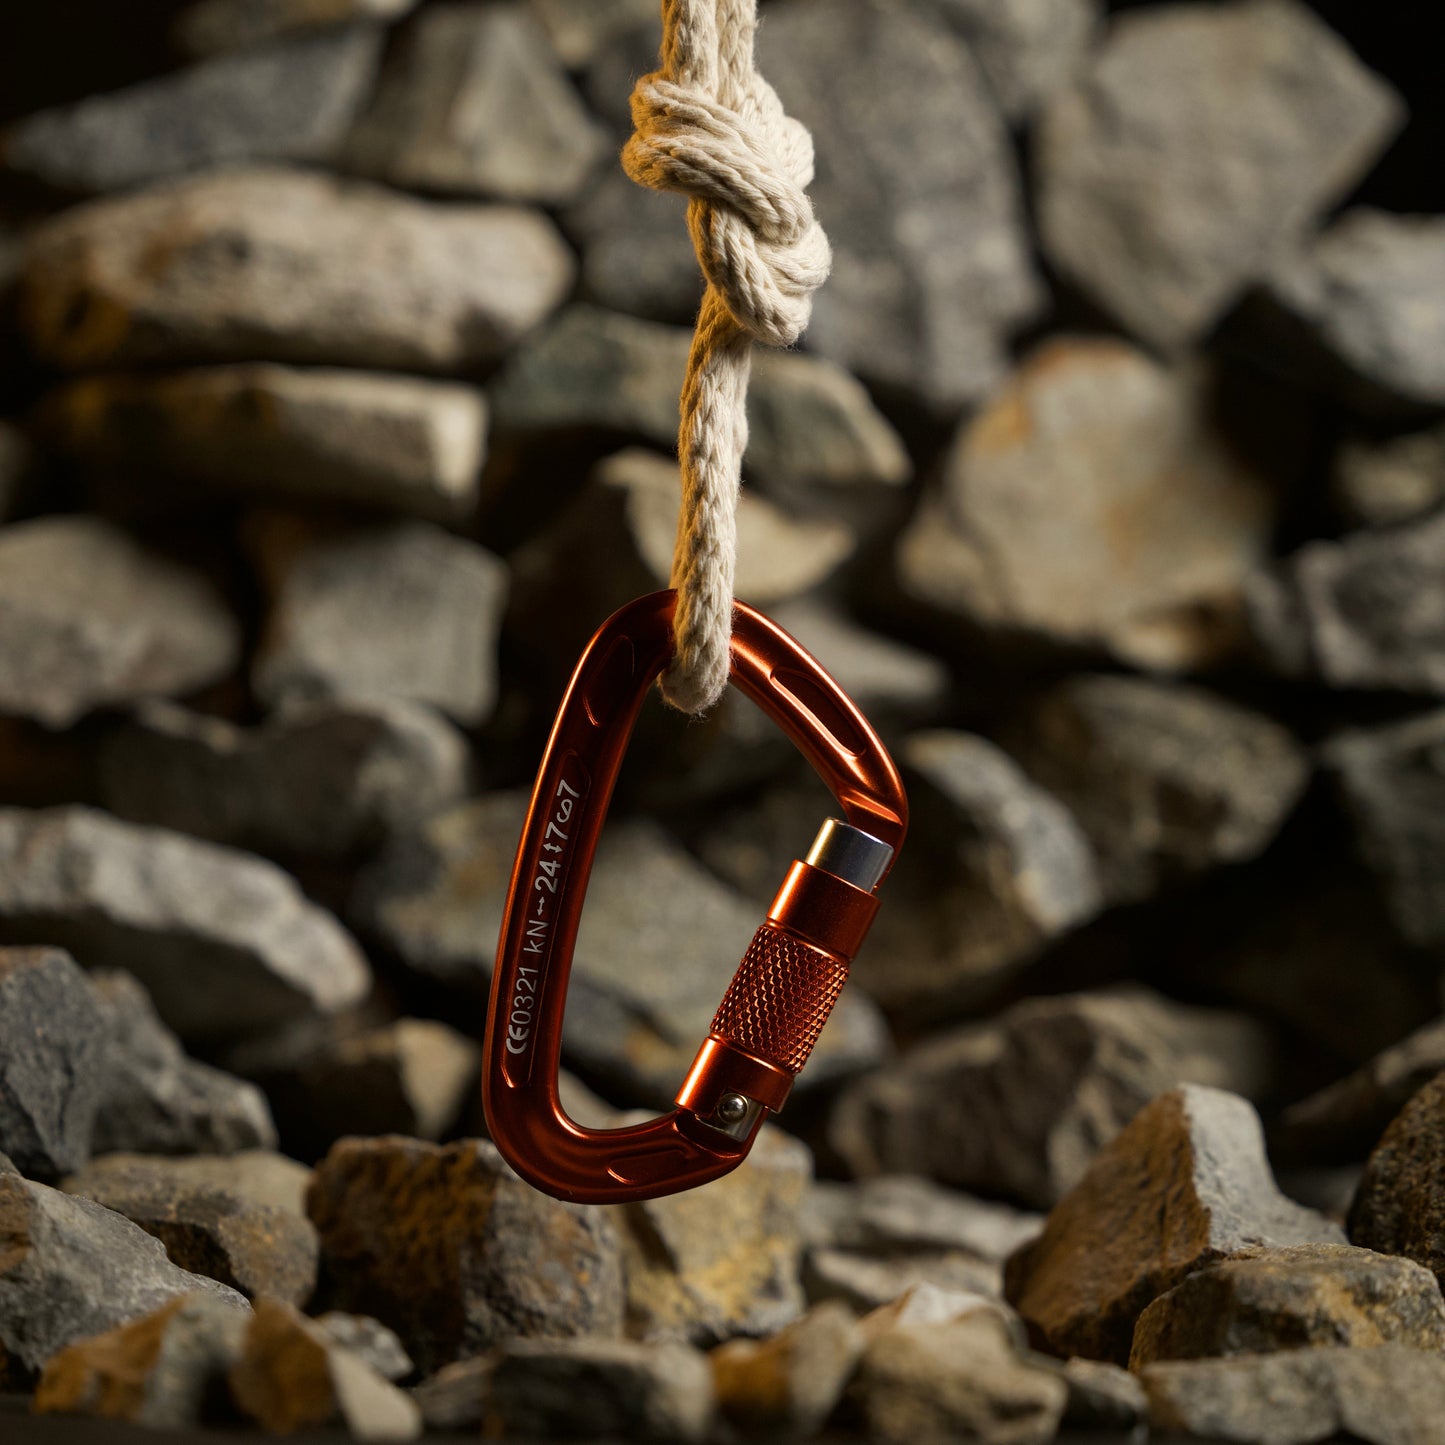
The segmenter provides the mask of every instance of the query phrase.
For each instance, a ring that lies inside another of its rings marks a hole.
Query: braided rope
[[[687,225],[707,286],[700,308],[680,399],[679,454],[682,494],[671,581],[677,592],[674,663],[662,681],[664,697],[685,713],[700,713],[719,701],[728,681],[736,547],[736,512],[747,433],[745,405],[753,339],[779,346],[793,345],[809,322],[812,293],[828,275],[832,257],[805,190],[813,175],[813,146],[808,129],[785,114],[779,98],[753,67],[757,0],[662,0],[663,38],[659,70],[639,79],[631,99],[634,133],[623,150],[623,167],[634,181],[654,189],[677,191],[689,196]]]

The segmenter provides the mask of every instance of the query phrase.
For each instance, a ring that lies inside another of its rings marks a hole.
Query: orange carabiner
[[[664,591],[629,602],[599,628],[577,665],[553,726],[518,847],[492,984],[483,1080],[484,1105],[492,1140],[517,1172],[536,1187],[563,1200],[601,1204],[646,1199],[686,1189],[723,1175],[743,1161],[766,1115],[781,1108],[828,1016],[877,909],[876,892],[906,834],[907,802],[896,767],[875,732],[843,691],[800,645],[757,611],[735,603],[730,677],[794,742],[834,793],[847,821],[828,819],[806,861],[794,861],[766,919],[748,949],[669,1115],[613,1131],[582,1128],[567,1117],[558,1099],[557,1075],[569,974],[593,858],[633,727],[650,687],[671,659],[674,592]]]

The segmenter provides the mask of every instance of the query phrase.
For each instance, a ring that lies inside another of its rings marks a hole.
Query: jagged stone
[[[1178,1005],[1141,988],[1026,1000],[990,1021],[942,1032],[909,1050],[897,1063],[853,1083],[840,1098],[829,1127],[829,1141],[855,1173],[920,1173],[958,1187],[1005,1195],[1030,1205],[1049,1208],[1082,1179],[1098,1151],[1154,1097],[1183,1082],[1218,1085],[1257,1095],[1267,1087],[1271,1054],[1262,1027],[1244,1015]]]
[[[1208,662],[1234,645],[1244,579],[1267,554],[1276,506],[1274,490],[1255,465],[1227,443],[1214,418],[1214,375],[1200,362],[1170,368],[1120,340],[1063,336],[1038,347],[959,431],[945,462],[941,494],[927,499],[898,543],[897,564],[905,594],[971,627],[1007,634],[1022,632],[1063,645],[1105,650],[1137,665],[1172,671]]]
[[[1003,114],[1013,122],[1024,121],[1040,102],[1056,91],[1081,68],[1099,34],[1103,14],[1097,0],[1006,0],[1001,5],[984,0],[933,0],[943,18],[965,39],[974,55]]]
[[[104,520],[82,516],[46,516],[8,526],[0,534],[0,711],[30,717],[54,728],[65,727],[96,707],[156,696],[190,692],[218,679],[234,667],[241,647],[238,626],[206,577],[139,546],[129,535]]]
[[[74,1343],[53,1356],[40,1374],[33,1410],[42,1415],[86,1415],[156,1428],[176,1429],[200,1424],[215,1413],[213,1402],[224,1390],[225,1370],[241,1350],[248,1327],[247,1311],[214,1294],[179,1295],[142,1317]]]
[[[1057,799],[1031,781],[1006,753],[982,737],[963,732],[933,731],[910,735],[898,753],[909,775],[913,839],[927,841],[904,851],[889,885],[891,908],[880,913],[869,950],[857,960],[856,979],[887,1009],[911,1016],[934,1016],[979,1002],[1028,964],[1045,945],[1098,914],[1104,903],[1091,846],[1071,814]]]
[[[1325,378],[1344,399],[1374,411],[1437,409],[1445,405],[1445,307],[1439,298],[1445,285],[1445,220],[1432,216],[1400,216],[1361,206],[1346,213],[1296,255],[1276,265],[1265,292],[1271,320],[1291,346],[1296,366],[1312,353]]]
[[[416,1368],[396,1333],[373,1318],[336,1311],[330,1311],[314,1320],[335,1342],[360,1357],[383,1378],[394,1383],[412,1374]]]
[[[88,1200],[75,1198],[15,1174],[0,1173],[0,1233],[7,1245],[0,1257],[0,1358],[9,1357],[12,1368],[34,1373],[64,1347],[145,1315],[170,1300],[199,1291],[215,1294],[244,1312],[245,1300],[233,1290],[171,1264],[161,1243],[123,1217]]]
[[[555,204],[574,199],[607,148],[607,136],[586,110],[552,50],[545,30],[523,0],[505,4],[453,4],[425,11],[406,32],[347,148],[350,162],[365,173],[402,187]]]
[[[1168,884],[1223,864],[1249,861],[1266,848],[1304,790],[1310,770],[1304,750],[1286,729],[1268,718],[1201,689],[1126,676],[1084,674],[1066,679],[1025,709],[1013,746],[1025,767],[1073,813],[1096,851],[1104,890],[1112,901],[1143,899]]]
[[[1445,499],[1445,426],[1413,431],[1382,440],[1359,437],[1347,438],[1336,451],[1332,465],[1331,492],[1335,507],[1349,524],[1377,526],[1411,521],[1430,513]]]
[[[810,1438],[821,1433],[841,1399],[864,1343],[852,1311],[839,1302],[819,1304],[798,1320],[765,1341],[731,1340],[712,1350],[709,1360],[721,1416],[745,1438]]]
[[[127,967],[145,985],[164,1021],[184,1038],[229,1036],[308,1012],[333,1012],[358,1001],[370,989],[370,971],[357,945],[331,916],[307,900],[290,877],[259,858],[161,830],[124,823],[86,807],[43,810],[0,809],[0,941],[54,940],[94,967]]]
[[[0,948],[0,1148],[26,1176],[51,1182],[86,1162],[91,1152],[96,1116],[107,1088],[106,1065],[110,1042],[106,1019],[95,1001],[83,972],[62,948]]]
[[[209,1190],[227,1193],[255,1206],[282,1211],[306,1220],[306,1194],[313,1172],[303,1164],[268,1149],[250,1149],[227,1155],[161,1156],[119,1152],[95,1158],[65,1182],[67,1191],[84,1195],[109,1188],[113,1180],[121,1184],[138,1171],[179,1194]]]
[[[1043,296],[1030,262],[1014,161],[985,79],[966,45],[942,23],[930,4],[851,0],[829,6],[826,25],[810,0],[790,0],[771,9],[757,36],[758,66],[776,87],[788,111],[811,129],[818,154],[818,173],[810,191],[835,253],[831,278],[815,299],[808,346],[886,388],[907,393],[929,407],[949,413],[987,393],[1004,369],[1004,338],[1036,312]],[[859,94],[879,97],[881,103],[860,109],[853,101]]]
[[[1324,750],[1325,762],[1349,812],[1360,852],[1380,882],[1389,916],[1402,937],[1412,944],[1430,948],[1445,943],[1445,818],[1445,709],[1384,726],[1352,730],[1330,739]]]
[[[628,1333],[641,1337],[681,1337],[709,1346],[735,1335],[762,1335],[778,1330],[802,1313],[805,1303],[798,1276],[801,1243],[800,1212],[812,1174],[811,1154],[801,1142],[771,1127],[760,1134],[746,1162],[704,1191],[691,1191],[618,1207],[613,1212],[621,1239],[626,1287]]]
[[[1386,1130],[1369,1159],[1349,1213],[1348,1228],[1351,1241],[1362,1247],[1415,1260],[1445,1280],[1445,1076],[1438,1076],[1418,1090]]]
[[[466,725],[488,717],[496,695],[496,638],[508,586],[506,565],[481,546],[424,522],[401,522],[334,533],[312,532],[281,519],[262,531],[256,547],[272,601],[265,632],[252,669],[253,687],[272,706],[333,699],[409,701],[433,706]]]
[[[67,370],[107,369],[134,364],[260,360],[417,371],[463,371],[493,361],[555,308],[572,285],[573,256],[544,216],[517,207],[431,203],[361,183],[279,168],[246,168],[199,176],[64,212],[31,232],[21,273],[21,317],[32,348],[44,359]]]
[[[381,52],[382,35],[374,27],[354,27],[325,34],[292,39],[256,51],[218,58],[181,71],[32,115],[13,124],[0,137],[0,165],[65,189],[82,192],[105,192],[139,186],[184,172],[251,161],[325,161],[337,155],[371,88]]]
[[[611,1218],[594,1209],[558,1202],[523,1185],[486,1141],[463,1141],[444,1148],[414,1140],[391,1138],[340,1141],[318,1168],[307,1203],[322,1240],[323,1282],[320,1297],[333,1307],[371,1315],[396,1331],[420,1369],[426,1372],[512,1336],[614,1335],[620,1332],[624,1299],[617,1234]]]
[[[1271,570],[1252,577],[1248,595],[1251,626],[1264,655],[1280,673],[1320,680],[1332,688],[1395,690],[1445,695],[1445,630],[1440,621],[1445,601],[1445,515],[1439,512],[1416,522],[1388,529],[1355,533],[1343,539],[1311,541]]]
[[[1006,1296],[1026,1322],[1034,1342],[1054,1353],[1127,1364],[1137,1318],[1151,1302],[1198,1269],[1252,1247],[1344,1242],[1339,1226],[1283,1197],[1270,1173],[1258,1116],[1245,1100],[1219,1089],[1188,1085],[1153,1100],[1098,1156],[1083,1177],[1052,1211],[1040,1236],[1012,1256],[1005,1269]]]
[[[427,707],[398,700],[366,702],[341,699],[293,707],[252,730],[164,703],[143,707],[101,743],[98,760],[100,799],[122,817],[271,855],[347,857],[376,848],[394,834],[457,802],[466,792],[470,758],[465,736]]]
[[[565,1340],[517,1340],[503,1344],[493,1353],[485,1400],[487,1426],[514,1438],[589,1439],[604,1436],[626,1440],[696,1442],[707,1438],[714,1414],[713,1390],[706,1357],[677,1341],[650,1342],[569,1339]]]
[[[163,1024],[142,984],[126,972],[103,970],[91,975],[90,986],[105,1022],[108,1038],[107,1063],[92,1136],[93,1153],[104,1156],[123,1151],[155,1155],[198,1154],[228,1155],[254,1149],[269,1150],[277,1141],[276,1129],[264,1096],[252,1084],[187,1056],[178,1038]]]
[[[1341,1348],[1299,1350],[1221,1360],[1165,1362],[1147,1367],[1140,1377],[1149,1400],[1151,1428],[1158,1431],[1182,1431],[1199,1438],[1228,1440],[1238,1445],[1307,1445],[1336,1438],[1350,1438],[1372,1445],[1433,1445],[1445,1407],[1445,1364],[1438,1355],[1396,1345],[1369,1350]]]
[[[806,1250],[801,1277],[809,1302],[841,1302],[858,1311],[875,1310],[888,1304],[912,1289],[924,1286],[998,1299],[1002,1298],[1002,1268],[998,1262],[983,1260],[959,1250],[925,1249],[894,1253],[821,1247]]]
[[[414,7],[418,0],[197,0],[179,14],[174,26],[174,37],[181,50],[199,56],[238,50],[281,37],[358,21],[391,21],[401,18]]]
[[[154,1170],[147,1161],[137,1160],[126,1166],[111,1167],[67,1180],[67,1192],[81,1194],[122,1215],[161,1241],[171,1261],[179,1266],[231,1286],[252,1299],[265,1295],[302,1305],[310,1298],[316,1283],[319,1245],[311,1223],[277,1206],[257,1204],[223,1188],[189,1180],[162,1165]]]
[[[73,381],[51,394],[42,405],[45,428],[57,447],[87,466],[143,477],[146,490],[185,496],[213,491],[225,496],[335,500],[439,519],[464,518],[476,505],[486,444],[487,407],[480,391],[468,385],[384,374],[250,364],[196,368],[171,373],[106,375]]]
[[[1135,1432],[1147,1422],[1148,1400],[1136,1377],[1120,1367],[1105,1362],[1074,1358],[1064,1364],[1062,1372],[1068,1395],[1063,1418],[1064,1426],[1073,1430]]]
[[[1437,1352],[1445,1348],[1445,1302],[1432,1272],[1411,1262],[1344,1245],[1315,1244],[1253,1250],[1199,1269],[1149,1305],[1136,1323],[1129,1364],[1133,1371],[1158,1361],[1270,1353],[1277,1350],[1341,1345],[1369,1349],[1391,1343]]]
[[[349,1020],[304,1021],[238,1047],[226,1058],[230,1067],[262,1086],[282,1127],[282,1143],[291,1156],[318,1159],[342,1136],[396,1134],[436,1141],[453,1129],[480,1076],[480,1047],[442,1022],[404,1017],[377,1027],[359,1027]]]
[[[669,1106],[762,914],[711,875],[655,824],[641,819],[617,820],[605,830],[596,856],[574,962],[564,1030],[564,1053],[595,1078],[609,1081],[631,1102]],[[486,993],[527,799],[519,793],[492,794],[442,814],[389,849],[359,878],[351,912],[361,930],[376,937],[417,971],[477,1000]],[[886,1031],[876,1010],[857,990],[848,990],[839,1001],[798,1084],[805,1089],[865,1068],[887,1051]],[[688,967],[677,968],[678,938],[688,939]]]
[[[1271,260],[1359,181],[1400,127],[1406,115],[1399,97],[1304,6],[1289,0],[1241,0],[1218,6],[1169,6],[1117,17],[1104,44],[1075,84],[1056,94],[1043,108],[1035,135],[1039,214],[1045,250],[1056,267],[1145,341],[1165,348],[1182,346],[1202,336]]]
[[[1417,1092],[1445,1071],[1445,1017],[1431,1022],[1380,1053],[1351,1074],[1288,1108],[1282,1116],[1286,1137],[1310,1157],[1365,1159],[1390,1122],[1401,1112]]]

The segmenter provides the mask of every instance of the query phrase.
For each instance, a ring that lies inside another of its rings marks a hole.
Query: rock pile
[[[815,200],[836,258],[801,350],[756,356],[739,527],[738,591],[811,647],[878,725],[908,779],[914,823],[873,934],[790,1104],[737,1172],[697,1192],[605,1209],[562,1204],[525,1186],[486,1138],[478,1087],[483,1010],[531,770],[576,651],[613,607],[666,584],[677,514],[676,405],[700,285],[680,199],[635,188],[616,165],[632,80],[655,63],[658,0],[184,0],[165,56],[113,91],[6,117],[0,136],[0,1438],[18,1411],[403,1439],[442,1430],[507,1439],[980,1441],[982,1445],[1193,1437],[1253,1445],[1441,1445],[1445,1399],[1445,257],[1436,136],[1395,89],[1419,69],[1399,31],[1301,0],[765,0],[759,62],[816,140]],[[563,1037],[565,1108],[593,1128],[668,1105],[767,901],[833,805],[773,726],[733,694],[703,721],[646,706],[593,873]]]

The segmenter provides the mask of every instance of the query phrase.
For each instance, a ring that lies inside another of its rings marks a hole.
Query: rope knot
[[[680,83],[659,70],[638,80],[631,99],[634,133],[623,150],[623,166],[631,179],[649,188],[681,192],[692,200],[687,221],[702,270],[740,328],[758,340],[777,346],[793,345],[808,325],[812,294],[827,276],[832,260],[827,238],[815,217],[805,189],[813,176],[813,149],[808,129],[786,115],[776,93],[754,70],[738,107],[730,107],[699,86]]]

